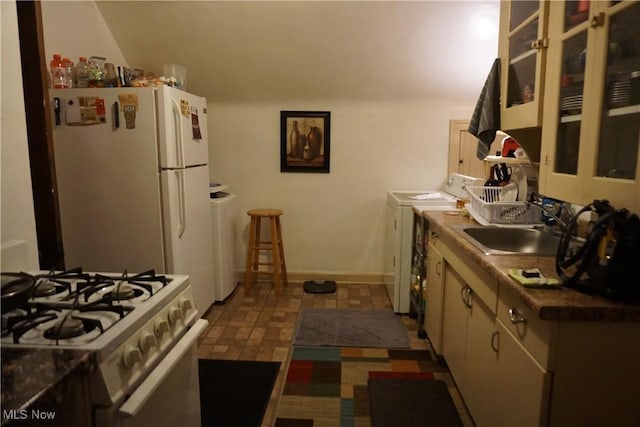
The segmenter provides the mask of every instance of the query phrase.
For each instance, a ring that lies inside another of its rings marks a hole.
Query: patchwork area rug
[[[300,314],[293,340],[293,344],[299,346],[365,347],[370,348],[411,348],[407,331],[400,317],[389,310],[328,309],[303,309]]]
[[[232,427],[260,427],[280,368],[280,362],[267,362],[205,359],[199,359],[200,402],[201,406],[202,427],[215,427],[219,426]]]
[[[434,379],[434,373],[447,372],[433,357],[429,350],[406,350],[400,349],[317,347],[294,347],[292,356],[278,410],[275,427],[353,427],[370,425],[370,414],[368,384],[369,378],[389,378]]]

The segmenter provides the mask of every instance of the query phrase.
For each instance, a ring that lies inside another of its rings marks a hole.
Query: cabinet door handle
[[[441,261],[438,261],[436,264],[435,269],[436,269],[436,273],[439,277],[441,274],[441,263],[442,265]]]
[[[507,311],[509,312],[510,321],[514,324],[522,323],[526,323],[526,318],[523,317],[519,315],[517,309],[515,308],[511,308]]]
[[[493,351],[497,353],[499,352],[499,348],[500,336],[499,331],[495,331],[492,335],[491,340],[491,347]]]
[[[461,297],[464,305],[468,308],[472,308],[472,302],[471,304],[472,299],[471,299],[473,291],[472,290],[468,285],[465,285],[461,290]]]
[[[463,303],[466,307],[471,308],[471,299],[472,289],[467,285],[466,285],[461,288],[461,298]]]

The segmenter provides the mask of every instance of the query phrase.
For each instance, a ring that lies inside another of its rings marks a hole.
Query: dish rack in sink
[[[467,189],[470,196],[471,205],[467,205],[467,209],[474,219],[483,225],[517,226],[524,227],[528,227],[540,224],[540,210],[524,201],[516,201],[512,202],[500,201],[500,196],[502,187],[496,186],[469,186]]]

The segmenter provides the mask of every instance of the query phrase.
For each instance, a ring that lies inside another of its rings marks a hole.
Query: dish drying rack
[[[487,225],[521,227],[530,227],[541,223],[541,218],[540,210],[524,201],[506,202],[500,200],[502,187],[496,186],[468,186],[467,189],[470,196],[470,205],[467,205],[467,209],[473,218],[482,225]]]

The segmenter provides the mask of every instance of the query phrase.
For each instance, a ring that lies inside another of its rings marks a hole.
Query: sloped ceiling
[[[162,64],[173,63],[187,67],[188,90],[202,95],[215,102],[257,102],[293,99],[360,99],[364,100],[442,97],[467,99],[478,95],[497,52],[499,1],[149,1],[147,1],[97,1],[98,7],[130,66],[162,73]]]

